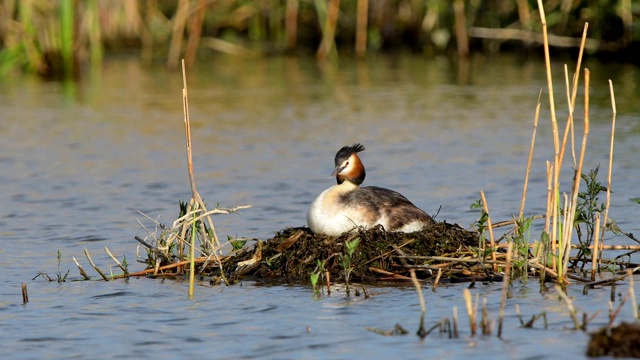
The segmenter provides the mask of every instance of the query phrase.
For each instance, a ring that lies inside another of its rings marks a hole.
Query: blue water
[[[0,282],[0,358],[25,359],[145,358],[168,359],[192,357],[227,358],[422,358],[430,356],[496,358],[582,357],[588,336],[573,329],[566,307],[552,291],[540,294],[538,282],[515,283],[506,311],[504,337],[470,335],[462,292],[468,284],[440,285],[435,293],[425,284],[428,328],[458,309],[460,336],[457,340],[435,331],[422,341],[416,335],[421,311],[415,291],[410,285],[366,284],[371,297],[347,297],[339,290],[315,300],[309,284],[265,284],[248,281],[232,286],[197,285],[194,300],[188,300],[186,282],[152,279],[46,282],[40,271],[53,278],[70,270],[69,280],[80,279],[73,256],[95,277],[82,251],[87,248],[96,263],[108,273],[120,271],[102,250],[105,246],[134,271],[145,267],[135,261],[138,243],[132,237],[147,235],[135,219],[154,229],[139,211],[170,225],[178,213],[177,201],[191,198],[184,153],[180,74],[157,68],[142,68],[134,58],[107,61],[100,75],[86,78],[73,89],[17,74],[0,84],[0,167],[0,268],[4,272]],[[249,60],[221,57],[200,65],[188,75],[197,186],[206,202],[227,207],[249,204],[254,206],[238,215],[215,217],[220,238],[236,235],[266,239],[285,226],[304,226],[307,204],[334,181],[328,177],[337,148],[359,141],[368,148],[362,155],[367,171],[367,183],[396,189],[428,212],[467,228],[479,215],[468,207],[484,190],[494,221],[509,219],[518,212],[538,90],[546,88],[543,63],[506,58],[474,58],[465,74],[455,63],[411,57],[369,59],[366,63],[342,60],[339,68],[324,73],[312,60],[282,58]],[[640,206],[628,200],[637,196],[639,135],[638,72],[634,67],[589,63],[591,70],[591,131],[585,169],[600,165],[601,182],[607,179],[611,117],[607,78],[613,79],[618,109],[611,217],[626,231],[637,232]],[[553,157],[547,100],[544,96],[526,211],[528,215],[543,213],[546,198],[545,161]],[[610,287],[592,289],[586,297],[579,284],[568,288],[580,313],[598,314],[589,329],[606,325]],[[490,317],[497,322],[500,284],[478,284],[470,291],[486,301]],[[541,318],[532,329],[522,329],[514,310],[517,303],[525,319],[546,310],[550,328],[544,330]],[[410,332],[403,336],[383,336],[366,329],[391,330],[397,323]],[[558,118],[566,119],[563,90],[557,86]],[[616,288],[615,308],[629,287],[625,281]],[[569,190],[571,163],[568,155],[562,184]],[[30,302],[22,305],[21,283],[27,283]],[[624,238],[607,234],[610,243],[636,244]],[[617,319],[630,319],[631,311],[627,301]],[[562,64],[555,64],[557,85],[562,83]],[[578,124],[582,121],[582,109],[576,111]],[[581,142],[581,124],[575,140]]]

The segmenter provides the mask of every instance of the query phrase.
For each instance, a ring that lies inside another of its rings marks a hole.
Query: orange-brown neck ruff
[[[357,153],[365,150],[365,147],[359,143],[352,144],[354,145],[342,147],[336,154],[334,160],[335,169],[332,175],[336,175],[336,180],[338,184],[342,184],[346,180],[348,180],[354,184],[359,185],[363,182],[366,174],[362,163],[357,155]]]
[[[348,159],[348,165],[340,172],[336,176],[336,180],[338,184],[342,184],[346,179],[356,185],[362,184],[366,176],[366,172],[363,164],[359,157],[356,153],[352,153]]]

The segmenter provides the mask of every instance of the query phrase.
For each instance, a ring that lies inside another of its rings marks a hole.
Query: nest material
[[[402,278],[408,275],[411,268],[422,269],[422,278],[431,273],[424,257],[448,255],[454,257],[471,255],[470,247],[478,246],[478,234],[445,222],[440,222],[421,231],[407,234],[399,232],[389,233],[379,226],[368,230],[359,230],[336,237],[314,234],[307,227],[287,228],[277,233],[274,238],[258,243],[251,249],[244,249],[228,260],[226,266],[230,280],[237,280],[245,277],[286,279],[293,280],[308,280],[310,274],[319,271],[318,261],[324,262],[324,269],[329,272],[332,279],[342,279],[344,272],[339,260],[344,253],[344,243],[360,237],[359,243],[351,259],[353,278],[362,281],[385,279]],[[457,271],[468,276],[472,272],[466,271]],[[462,265],[469,269],[469,265]]]
[[[620,357],[627,357],[640,358],[640,323],[629,323],[623,322],[619,325],[611,328],[605,327],[592,334],[588,346],[587,355],[593,357],[605,356]]]

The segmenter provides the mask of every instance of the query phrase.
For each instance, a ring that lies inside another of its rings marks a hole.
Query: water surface
[[[551,358],[560,350],[569,357],[583,355],[587,335],[574,331],[565,306],[552,293],[540,293],[536,282],[516,283],[507,310],[504,340],[491,336],[470,337],[462,296],[465,285],[443,285],[435,292],[425,288],[430,326],[459,308],[461,338],[451,339],[436,333],[421,341],[416,336],[420,310],[414,289],[389,285],[371,286],[369,299],[336,293],[313,301],[310,286],[245,283],[230,287],[199,284],[194,301],[187,300],[185,283],[145,279],[109,282],[47,282],[36,276],[40,270],[52,276],[70,270],[70,278],[79,278],[71,256],[86,264],[82,249],[89,249],[97,263],[106,268],[112,264],[102,250],[105,246],[137,270],[135,235],[146,235],[135,219],[145,220],[140,211],[169,225],[177,215],[177,201],[190,199],[184,149],[180,74],[160,67],[142,68],[137,59],[110,59],[99,74],[92,74],[73,88],[18,75],[0,82],[0,165],[0,220],[2,284],[0,288],[0,357],[23,359],[63,358],[180,358],[200,356],[227,358],[317,358],[461,356],[520,358]],[[284,58],[244,60],[224,57],[201,63],[188,75],[197,187],[207,203],[228,207],[250,204],[254,207],[236,215],[215,218],[219,234],[267,239],[284,226],[304,226],[307,207],[315,196],[334,182],[329,176],[335,152],[343,145],[361,141],[368,149],[361,155],[367,169],[366,183],[396,189],[437,218],[468,227],[479,215],[468,207],[484,190],[495,222],[518,213],[538,91],[547,87],[542,62],[512,58],[474,58],[467,66],[441,59],[400,56],[396,58],[374,57],[361,63],[342,59],[339,68],[321,68],[312,60]],[[618,110],[611,217],[626,231],[637,232],[639,206],[628,199],[640,196],[637,188],[640,123],[639,76],[637,68],[586,62],[591,71],[591,131],[584,169],[600,165],[602,182],[608,169],[611,113],[608,78],[614,82]],[[526,211],[528,215],[543,213],[546,196],[545,163],[553,154],[547,97],[544,95]],[[591,328],[605,325],[610,288],[593,289],[587,297],[577,285],[569,289],[579,310],[592,314],[600,310]],[[547,310],[550,329],[521,330],[514,310],[517,303],[526,317]],[[490,315],[496,320],[500,284],[477,284],[472,292],[487,300]],[[405,336],[384,337],[364,329],[370,327],[389,331],[397,322],[412,333]],[[558,119],[567,119],[563,87],[557,86]],[[22,306],[20,285],[27,282],[31,301]],[[556,84],[563,84],[562,62],[553,65]],[[629,284],[617,287],[615,307]],[[581,124],[583,110],[580,101],[575,119]],[[608,236],[610,242],[629,243],[621,237]],[[628,303],[618,317],[631,316]],[[566,174],[563,187],[569,189],[571,175]],[[575,141],[582,141],[580,124]],[[571,169],[570,155],[564,168]],[[58,266],[57,251],[63,256]]]

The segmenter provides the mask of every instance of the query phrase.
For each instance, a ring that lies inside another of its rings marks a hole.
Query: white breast
[[[347,182],[340,185],[336,185],[322,192],[312,203],[307,214],[307,223],[312,232],[331,236],[338,236],[345,232],[350,231],[359,226],[366,226],[365,220],[359,215],[357,211],[353,211],[338,202],[340,194],[352,190],[357,186]]]

